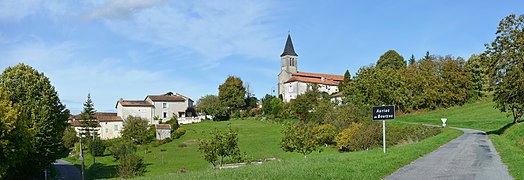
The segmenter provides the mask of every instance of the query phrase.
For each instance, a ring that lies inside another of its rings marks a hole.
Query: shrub
[[[171,126],[172,131],[173,131],[179,128],[180,127],[179,123],[177,119],[177,115],[175,114],[173,114],[171,118],[169,119],[171,120],[166,121],[165,124],[170,124]]]
[[[145,172],[145,165],[143,161],[143,158],[139,156],[134,153],[129,153],[121,156],[119,161],[120,161],[118,172],[119,176],[123,178],[131,178],[143,175]]]
[[[318,143],[321,144],[326,145],[324,146],[335,144],[335,137],[337,134],[337,128],[330,124],[322,124],[324,125],[315,126],[317,127],[313,128],[313,133],[315,136]]]
[[[164,139],[159,141],[159,144],[165,144],[170,142],[173,140],[170,138],[166,138]]]
[[[93,148],[95,156],[100,156],[104,154],[107,147],[107,145],[105,141],[100,139],[98,136],[96,139],[95,137],[94,146]]]
[[[114,143],[112,144],[110,149],[111,153],[116,160],[120,159],[122,155],[123,156],[127,154],[134,153],[136,150],[136,148],[134,144],[125,142],[122,142],[118,143]]]
[[[305,125],[288,125],[283,131],[283,135],[284,135],[280,144],[282,149],[287,152],[298,152],[304,155],[304,158],[313,151],[318,150],[319,144],[312,131],[312,128],[304,124]]]
[[[361,123],[352,123],[349,127],[343,130],[336,138],[336,142],[338,147],[340,151],[355,151],[364,150],[380,145],[382,133],[380,133],[380,127],[377,123],[372,123],[368,125],[365,125]]]
[[[171,133],[171,138],[174,139],[178,139],[186,133],[186,130],[183,128],[179,128],[177,129]]]
[[[66,149],[71,150],[79,140],[77,136],[76,130],[72,127],[74,126],[68,126],[65,130],[64,132],[64,136],[62,138],[64,146]]]
[[[224,132],[215,131],[214,135],[213,135],[212,139],[206,140],[200,140],[199,144],[199,148],[198,150],[204,153],[204,159],[214,165],[215,167],[217,164],[222,165],[226,158],[229,162],[240,162],[244,159],[238,147],[238,141],[237,132],[232,129],[228,126],[228,130]]]

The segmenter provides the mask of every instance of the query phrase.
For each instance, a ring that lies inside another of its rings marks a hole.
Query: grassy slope
[[[496,134],[490,134],[489,136],[492,141],[493,142],[503,161],[507,165],[511,175],[516,179],[524,179],[524,147],[522,143],[524,143],[524,123],[520,123],[510,127],[504,131],[504,133],[500,135]],[[519,142],[521,143],[520,147],[516,144]]]
[[[294,158],[278,162],[267,162],[261,165],[252,165],[235,169],[222,169],[224,170],[209,169],[205,171],[185,173],[186,174],[176,173],[166,175],[146,177],[142,177],[138,179],[338,179],[342,177],[353,179],[377,179],[388,175],[414,160],[434,150],[443,144],[459,136],[462,132],[450,129],[446,129],[442,134],[429,138],[418,143],[388,148],[388,152],[384,154],[381,148],[376,148],[368,151],[364,151],[348,153],[330,153],[319,156],[308,156],[308,158]]]
[[[486,132],[498,130],[511,122],[511,118],[507,117],[506,114],[502,113],[498,110],[493,108],[494,104],[487,98],[480,101],[446,109],[442,109],[425,113],[405,115],[397,118],[398,121],[409,122],[413,122],[429,124],[442,125],[441,118],[447,118],[447,126],[454,127],[460,127],[476,129],[486,131]]]
[[[210,164],[204,160],[201,153],[197,152],[198,146],[196,140],[199,139],[210,138],[212,133],[215,129],[224,130],[229,124],[234,129],[239,130],[239,147],[241,151],[246,153],[249,159],[255,160],[275,157],[279,159],[289,159],[303,157],[298,153],[291,153],[282,151],[279,144],[282,137],[281,132],[281,125],[264,122],[249,118],[244,120],[240,119],[219,122],[205,121],[201,123],[189,125],[182,125],[181,127],[187,130],[186,134],[179,139],[176,139],[169,143],[156,147],[148,147],[150,148],[141,147],[137,150],[137,154],[144,157],[144,161],[147,166],[146,176],[157,175],[177,172],[181,169],[185,169],[189,171],[199,171],[211,168]],[[85,164],[87,173],[89,179],[98,178],[110,178],[117,177],[116,171],[118,164],[110,154],[106,152],[105,156],[95,158],[97,161],[97,166],[92,166],[92,159],[90,155],[86,154]],[[79,168],[80,161],[76,158],[65,158],[65,160],[72,162]],[[336,151],[331,149],[326,149],[322,154],[336,153]],[[180,147],[179,144],[187,144],[187,147]],[[316,156],[320,153],[311,153],[311,156]]]

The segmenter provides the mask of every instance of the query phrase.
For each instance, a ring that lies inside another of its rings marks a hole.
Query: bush
[[[282,149],[287,152],[298,152],[304,155],[304,159],[309,154],[314,151],[315,151],[319,148],[319,144],[313,132],[312,128],[304,124],[305,125],[288,125],[283,131],[283,137],[280,144]]]
[[[172,132],[171,137],[173,139],[178,139],[186,133],[186,130],[183,128],[180,128],[176,129],[176,130]]]
[[[170,138],[166,138],[164,139],[159,141],[159,145],[160,144],[162,145],[170,142],[173,140]]]
[[[175,114],[173,114],[170,120],[166,121],[165,124],[170,124],[171,126],[172,131],[176,130],[177,129],[180,127],[179,123],[177,119],[177,115]]]
[[[135,145],[131,143],[121,142],[119,143],[114,143],[112,144],[110,149],[111,153],[116,160],[120,159],[122,155],[123,156],[127,154],[134,153],[135,153],[136,149]]]
[[[232,129],[228,126],[228,130],[224,132],[215,131],[214,135],[213,135],[212,139],[206,140],[200,140],[199,145],[199,151],[203,153],[205,160],[216,166],[217,164],[222,165],[227,159],[229,163],[230,162],[239,162],[243,161],[243,157],[238,147],[238,141],[237,132]]]
[[[123,178],[131,178],[143,175],[145,172],[145,165],[143,161],[143,158],[139,156],[134,153],[129,153],[121,156],[119,161],[120,161],[118,172],[119,176]]]
[[[151,125],[150,125],[147,131],[147,141],[150,142],[155,141],[156,139],[156,128],[154,124],[153,124]]]
[[[100,156],[104,154],[107,147],[107,145],[105,141],[100,139],[100,138],[96,137],[98,138],[95,138],[94,145],[94,150],[93,148],[95,156]]]
[[[380,145],[382,133],[380,133],[380,127],[377,123],[372,123],[368,125],[365,125],[361,123],[352,123],[349,127],[343,130],[336,138],[336,142],[338,147],[340,151],[355,151],[364,150]]]
[[[328,145],[332,145],[336,143],[335,141],[335,137],[337,134],[338,133],[336,127],[330,124],[322,124],[324,125],[315,126],[317,127],[313,128],[313,134],[315,135],[317,142],[326,146]]]

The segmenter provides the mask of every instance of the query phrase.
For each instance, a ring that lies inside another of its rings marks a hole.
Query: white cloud
[[[145,9],[162,4],[165,0],[112,0],[103,4],[102,6],[95,9],[87,15],[87,19],[105,18],[110,19],[127,19],[133,14],[143,9]]]
[[[201,86],[192,84],[189,79],[182,77],[182,75],[172,74],[164,70],[148,70],[141,67],[133,67],[129,65],[125,59],[116,58],[92,59],[87,53],[91,47],[73,42],[49,43],[37,42],[14,45],[12,48],[0,50],[0,68],[4,69],[8,66],[13,66],[19,63],[24,63],[31,66],[39,71],[44,73],[55,87],[61,99],[73,113],[79,113],[82,109],[82,103],[86,100],[87,93],[91,93],[94,102],[98,111],[115,111],[114,107],[114,103],[121,97],[129,99],[140,99],[144,97],[148,94],[158,94],[170,91],[185,93],[190,97],[204,93]]]
[[[278,10],[268,1],[233,1],[229,2],[198,0],[196,1],[179,1],[168,3],[146,3],[137,5],[134,1],[127,4],[120,1],[114,1],[94,10],[88,17],[106,17],[102,20],[113,31],[130,39],[167,48],[175,54],[188,54],[194,56],[202,56],[195,62],[203,67],[217,67],[218,61],[229,56],[242,56],[248,58],[271,59],[279,47],[273,46],[281,43],[282,37],[277,37],[271,22],[271,13]],[[115,17],[132,17],[128,19],[117,18]],[[133,11],[133,7],[141,10]]]

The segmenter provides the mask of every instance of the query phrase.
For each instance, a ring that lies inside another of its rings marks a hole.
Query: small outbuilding
[[[171,136],[171,125],[169,124],[157,124],[155,125],[156,131],[156,138],[157,140],[161,140],[172,137]]]

